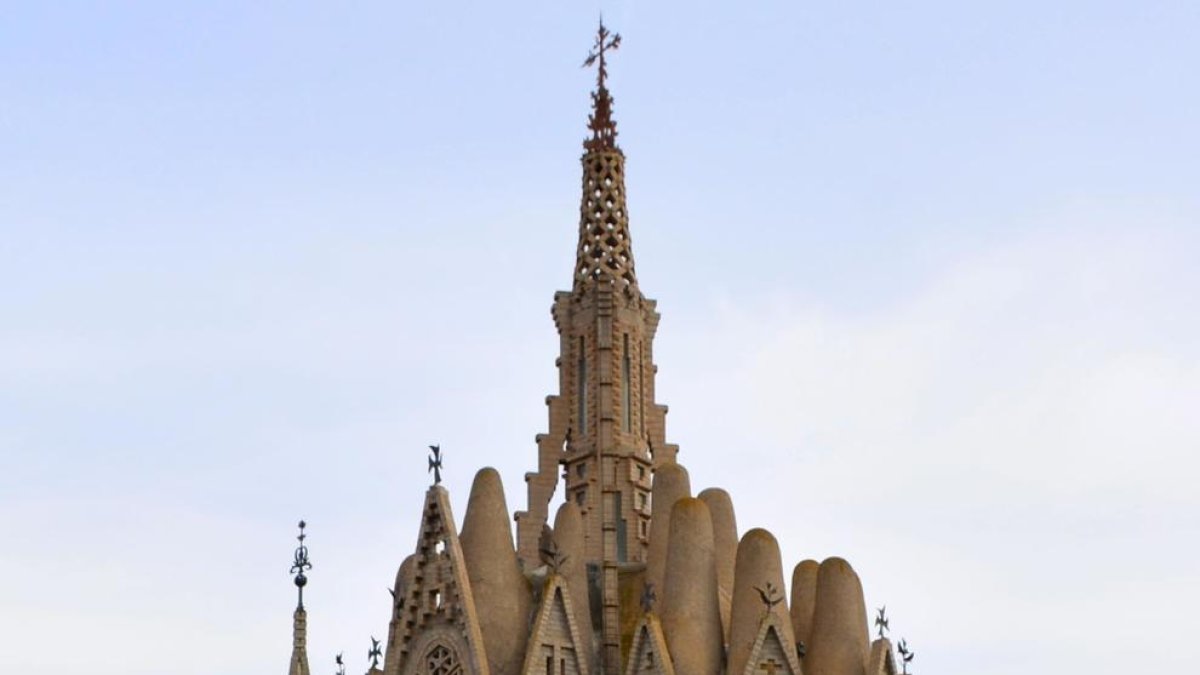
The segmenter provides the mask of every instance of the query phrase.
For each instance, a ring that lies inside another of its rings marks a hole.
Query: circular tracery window
[[[425,657],[426,675],[461,675],[462,669],[456,653],[451,649],[441,644],[434,644],[427,652]]]

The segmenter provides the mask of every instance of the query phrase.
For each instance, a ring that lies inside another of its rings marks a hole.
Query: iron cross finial
[[[335,658],[335,663],[338,667],[336,675],[345,675],[345,667],[343,661],[343,653],[339,652]]]
[[[592,94],[593,111],[589,118],[588,127],[593,137],[584,141],[584,146],[587,151],[604,151],[616,149],[615,140],[617,134],[615,122],[612,115],[613,99],[606,86],[607,70],[605,52],[618,49],[621,42],[620,34],[611,34],[605,26],[601,17],[595,44],[583,63],[583,67],[588,67],[598,63],[597,88]]]
[[[605,55],[605,51],[618,49],[621,42],[621,34],[611,34],[604,25],[601,15],[595,44],[583,63],[583,67],[589,67],[598,62],[598,70],[597,81],[598,89],[604,90],[607,74]]]
[[[299,532],[297,539],[299,544],[295,551],[290,573],[294,575],[294,583],[298,589],[298,607],[303,608],[303,590],[308,581],[305,572],[312,569],[312,565],[308,557],[308,550],[304,542],[307,535],[305,534],[306,522],[302,520],[298,522]]]
[[[884,638],[885,634],[889,629],[889,621],[886,615],[886,605],[877,610],[877,616],[874,623],[878,630],[878,636],[880,639]]]
[[[371,661],[370,668],[373,670],[377,668],[379,658],[382,654],[380,647],[380,642],[372,636],[371,637],[372,645],[370,651],[369,649],[368,657]]]
[[[441,472],[443,459],[441,454],[440,445],[430,445],[431,454],[428,459],[428,470],[434,474],[434,484],[438,486],[441,482]]]

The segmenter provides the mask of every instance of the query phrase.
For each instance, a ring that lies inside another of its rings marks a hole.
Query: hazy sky
[[[415,545],[428,442],[441,442],[458,519],[476,468],[493,464],[505,479],[510,511],[524,507],[523,473],[535,469],[534,435],[546,429],[545,396],[555,390],[557,337],[548,311],[555,290],[570,288],[590,74],[581,69],[601,7],[593,3],[213,2],[4,2],[0,34],[0,671],[30,675],[251,674],[286,671],[295,594],[288,572],[296,520],[310,521],[309,654],[314,673],[334,673],[333,654],[345,649],[350,673],[364,672],[370,635],[386,636],[394,569]],[[944,2],[605,3],[605,18],[625,39],[611,66],[639,280],[664,314],[656,348],[659,398],[696,490],[717,483],[732,492],[741,531],[761,525],[779,536],[787,568],[805,557],[846,556],[863,577],[869,607],[888,604],[895,636],[910,639],[920,675],[1180,672],[1189,667],[1200,596],[1200,99],[1200,3],[1185,1]]]

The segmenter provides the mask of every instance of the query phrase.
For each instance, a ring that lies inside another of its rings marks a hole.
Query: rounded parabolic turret
[[[743,675],[752,650],[761,621],[767,610],[762,596],[772,590],[773,599],[779,601],[769,610],[775,613],[786,634],[781,638],[789,641],[793,632],[783,595],[784,589],[780,551],[776,538],[768,531],[757,528],[749,531],[742,537],[738,547],[735,568],[735,578],[731,612],[731,625],[728,658],[730,675]]]
[[[478,618],[490,673],[494,675],[507,675],[519,673],[523,665],[525,647],[528,640],[532,600],[530,584],[520,570],[515,552],[502,483],[495,469],[487,467],[477,473],[472,487],[460,539],[464,560]]]
[[[661,592],[664,586],[664,576],[669,538],[670,514],[674,503],[680,499],[691,496],[690,479],[687,471],[681,464],[669,462],[655,469],[651,495],[652,518],[650,526],[646,573],[646,581],[653,584],[656,591]]]
[[[814,560],[804,560],[794,567],[792,578],[790,612],[796,641],[804,643],[806,647],[811,643],[811,631],[816,594],[819,564]]]
[[[709,488],[702,491],[698,496],[708,507],[712,521],[714,545],[717,568],[719,599],[723,631],[723,639],[727,642],[729,637],[730,617],[738,538],[736,520],[731,498],[725,490],[718,488]]]
[[[701,499],[685,498],[675,502],[670,515],[670,534],[667,558],[667,569],[661,609],[663,631],[676,673],[691,675],[720,675],[722,663],[722,631],[718,597],[718,586],[712,524],[708,508]]]
[[[818,570],[816,596],[808,652],[804,663],[805,675],[864,675],[869,646],[869,634],[865,604],[860,578],[844,559],[833,557],[822,562]]]

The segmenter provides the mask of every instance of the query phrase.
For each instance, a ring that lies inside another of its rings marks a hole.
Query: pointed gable
[[[534,622],[523,668],[522,675],[589,675],[588,654],[574,612],[572,602],[565,579],[557,574],[550,574],[545,583],[541,600]]]
[[[631,645],[625,675],[676,675],[669,654],[661,627],[657,617],[651,614],[646,614],[635,631]]]
[[[401,571],[404,583],[397,583],[393,608],[395,628],[385,661],[386,675],[488,675],[488,668],[475,607],[451,510],[447,490],[435,484],[427,492],[416,551]]]
[[[773,611],[766,614],[760,622],[759,630],[747,661],[745,671],[740,675],[802,675],[799,659],[789,630],[784,628],[778,615]]]

